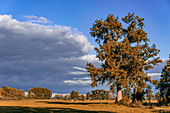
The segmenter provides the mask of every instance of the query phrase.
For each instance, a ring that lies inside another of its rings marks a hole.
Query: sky
[[[77,91],[83,94],[97,88],[91,88],[90,84],[91,81],[85,68],[87,62],[91,62],[96,65],[101,65],[97,58],[96,60],[94,48],[98,46],[95,41],[89,34],[91,28],[96,19],[106,19],[109,13],[119,17],[120,21],[122,17],[124,17],[130,12],[145,19],[144,22],[146,26],[144,30],[148,33],[147,37],[151,40],[150,44],[156,44],[157,48],[161,50],[158,56],[163,59],[163,63],[155,67],[149,71],[149,75],[154,79],[159,79],[161,72],[170,53],[170,0],[139,0],[73,0],[4,0],[0,0],[0,79],[0,87],[5,86],[14,87],[18,89],[23,89],[26,91],[33,87],[45,87],[51,90],[55,93],[69,93],[73,90]],[[97,87],[107,89],[110,87],[106,85]]]

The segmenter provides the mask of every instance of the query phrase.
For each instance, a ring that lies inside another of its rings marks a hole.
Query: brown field
[[[153,109],[149,109],[147,106],[137,107],[139,108],[127,107],[128,106],[114,104],[114,102],[112,101],[101,101],[101,102],[97,100],[93,101],[75,101],[77,102],[72,101],[56,100],[53,99],[49,100],[23,100],[19,101],[15,100],[0,100],[0,113],[57,113],[55,112],[62,113],[68,112],[73,113],[77,113],[81,112],[88,113],[150,113],[157,112],[163,109],[168,113],[170,112],[170,108],[166,107],[154,107]]]

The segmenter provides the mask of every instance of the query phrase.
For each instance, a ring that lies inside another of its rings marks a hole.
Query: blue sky
[[[135,15],[145,18],[144,22],[146,26],[145,30],[148,34],[148,38],[151,40],[151,44],[156,43],[157,48],[161,50],[159,55],[162,59],[167,59],[170,52],[170,1],[168,0],[145,0],[141,1],[133,0],[84,0],[22,0],[0,0],[0,42],[0,58],[1,62],[0,67],[0,78],[1,76],[0,86],[5,85],[22,89],[27,90],[32,87],[46,87],[57,93],[70,93],[71,90],[76,90],[82,93],[92,90],[89,85],[90,81],[84,68],[87,62],[92,62],[99,66],[99,62],[95,58],[95,54],[93,47],[97,45],[89,33],[93,23],[97,19],[106,18],[108,14],[112,14],[120,18],[125,16],[130,12],[135,12]],[[149,72],[152,77],[158,79],[166,60],[164,60],[164,63],[156,67]],[[101,88],[108,88],[108,86],[104,86]]]

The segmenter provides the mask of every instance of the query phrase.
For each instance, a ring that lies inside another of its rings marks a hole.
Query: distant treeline
[[[21,89],[17,90],[16,88],[6,87],[8,86],[2,86],[2,88],[0,88],[0,99],[10,99],[15,100],[30,99],[50,99],[52,95],[52,91],[46,88],[38,87],[34,87],[28,90],[28,94],[29,95],[25,96],[25,91]]]
[[[46,88],[38,87],[34,87],[28,90],[28,94],[26,96],[24,90],[20,89],[13,88],[5,86],[2,86],[2,88],[0,88],[0,99],[9,100],[14,100],[31,99],[51,99],[52,97],[52,91]],[[80,100],[80,101],[91,100],[116,100],[116,98],[113,93],[113,92],[108,91],[103,89],[98,89],[94,90],[90,91],[92,92],[87,92],[85,95],[81,94],[78,93],[80,92],[73,91],[69,94],[64,95],[62,94],[56,94],[54,98],[53,96],[53,99],[68,100],[72,101],[71,100],[75,101]],[[122,91],[123,95],[122,93],[123,99],[119,102],[124,103],[128,103],[131,99],[133,102],[133,96],[136,96],[136,98],[140,98],[137,100],[140,100],[142,103],[142,100],[148,99],[149,100],[153,99],[157,99],[159,103],[157,104],[161,105],[160,97],[159,92],[154,95],[152,95],[152,91],[150,90],[148,90],[145,92],[138,90],[136,95],[135,94],[130,92],[126,89]],[[146,94],[148,95],[145,95]]]
[[[21,89],[18,89],[5,86],[2,86],[2,88],[0,88],[0,99],[13,100],[31,99],[49,99],[53,97],[51,97],[52,95],[52,91],[46,88],[38,87],[34,87],[28,90],[28,94],[26,95],[25,96],[25,91]],[[92,90],[91,93],[89,92],[85,94],[87,95],[79,94],[79,92],[73,91],[71,93],[64,96],[65,95],[59,94],[55,95],[55,99],[72,100],[76,101],[77,100],[83,100],[81,101],[88,100],[107,100],[111,99],[110,92],[106,90],[100,89],[102,90],[96,89],[98,90]]]
[[[79,100],[83,100],[81,101],[88,100],[109,100],[113,99],[112,94],[111,96],[110,91],[105,90],[101,89],[102,90],[96,89],[98,90],[93,90],[90,92],[86,93],[86,95],[80,94],[78,93],[80,92],[73,91],[69,94],[65,95],[65,96],[61,94],[56,94],[55,97],[56,99],[71,100],[75,100],[73,101]]]

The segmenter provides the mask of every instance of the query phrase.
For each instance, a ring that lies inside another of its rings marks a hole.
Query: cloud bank
[[[36,87],[40,86],[49,88],[55,92],[65,90],[64,88],[67,88],[67,84],[62,82],[67,79],[71,79],[75,76],[79,76],[86,77],[88,73],[83,70],[85,66],[88,59],[83,59],[83,57],[88,55],[88,54],[94,47],[88,42],[87,37],[80,33],[72,30],[71,27],[66,26],[54,25],[44,25],[38,23],[47,23],[46,19],[42,17],[30,16],[25,16],[26,18],[33,19],[37,19],[36,21],[26,22],[22,22],[18,20],[13,19],[11,15],[0,15],[0,75],[0,79],[1,77],[0,84],[1,86],[5,85],[9,86],[23,89],[27,90],[32,87]],[[77,71],[76,67],[80,67],[78,68],[82,70]],[[34,22],[39,22],[37,23],[32,23]]]

